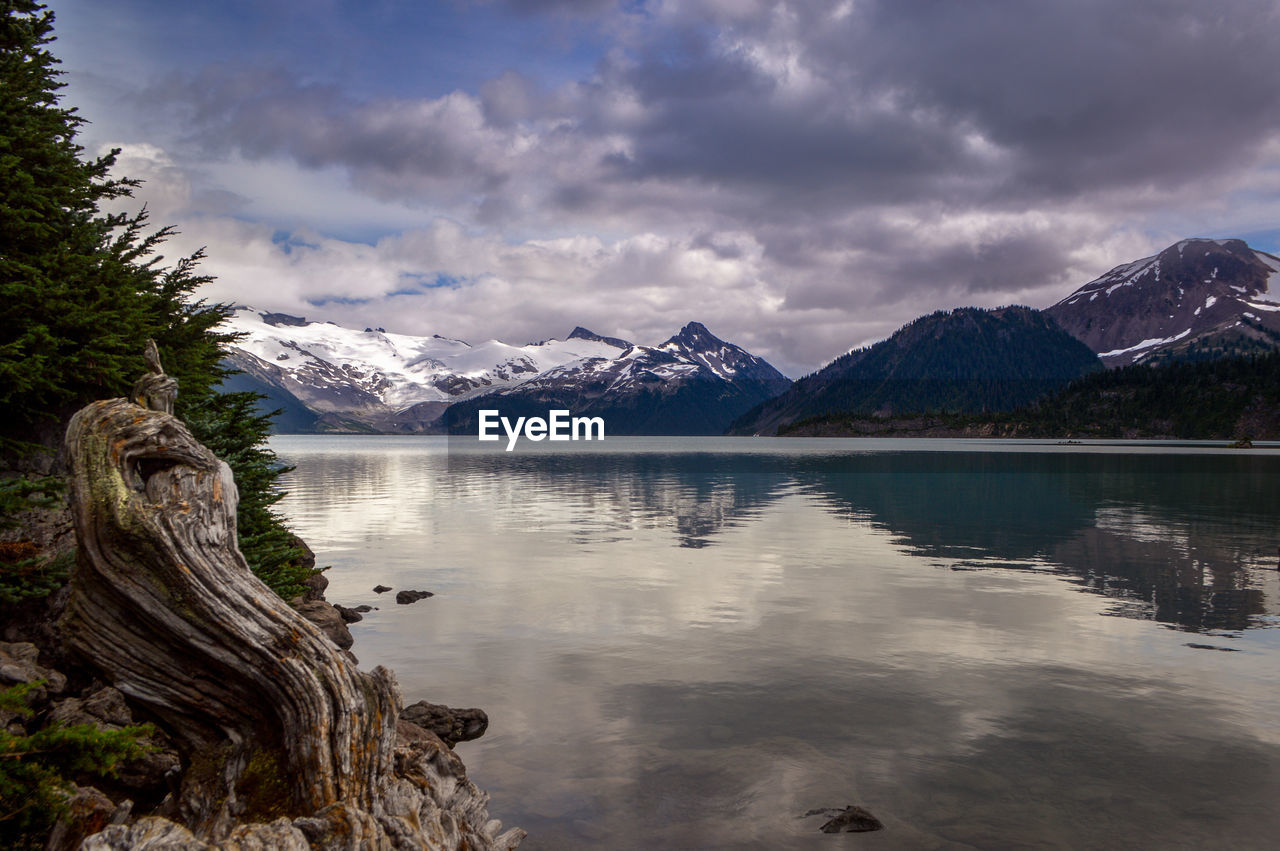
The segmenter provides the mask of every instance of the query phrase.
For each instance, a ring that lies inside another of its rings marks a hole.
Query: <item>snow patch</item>
[[[1165,344],[1175,342],[1184,338],[1191,333],[1191,329],[1189,328],[1172,337],[1162,338],[1150,338],[1130,347],[1099,353],[1100,358],[1112,357],[1146,349]]]
[[[1280,296],[1280,258],[1263,252],[1254,251],[1255,257],[1270,271],[1264,283],[1258,295],[1265,295]]]

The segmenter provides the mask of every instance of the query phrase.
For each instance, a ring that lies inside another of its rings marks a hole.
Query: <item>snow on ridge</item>
[[[602,340],[571,336],[518,346],[493,339],[476,345],[440,336],[418,337],[371,329],[361,331],[332,323],[282,320],[280,324],[267,323],[266,314],[248,307],[237,307],[227,323],[228,330],[245,335],[229,348],[282,373],[278,378],[317,391],[325,404],[336,394],[352,393],[376,407],[379,402],[392,410],[402,410],[423,402],[456,402],[492,392],[516,392],[520,387],[584,382],[607,383],[610,391],[710,371],[723,380],[733,381],[738,372],[759,360],[737,347],[721,341],[718,348],[704,350],[673,339],[654,347],[634,345],[624,349]]]
[[[1163,338],[1150,338],[1130,347],[1103,352],[1098,354],[1099,358],[1113,357],[1178,341],[1188,336],[1191,332],[1191,328],[1188,328],[1174,336]]]
[[[440,336],[418,337],[382,331],[362,331],[330,323],[310,322],[298,325],[268,325],[260,311],[238,306],[226,323],[227,330],[246,334],[233,346],[294,375],[305,384],[304,375],[337,368],[389,406],[401,407],[425,401],[456,400],[503,386],[517,384],[564,363],[584,357],[615,354],[617,348],[598,341],[577,339],[516,346],[493,339],[477,345]],[[456,392],[451,393],[436,385],[441,381]]]

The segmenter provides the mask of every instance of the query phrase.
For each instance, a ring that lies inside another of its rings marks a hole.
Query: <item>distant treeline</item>
[[[1089,374],[1070,383],[1065,389],[1010,412],[970,414],[935,410],[884,417],[831,414],[807,418],[780,429],[779,434],[798,436],[984,436],[1066,438],[1280,439],[1280,350],[1263,355],[1197,362],[1172,362],[1153,366],[1137,365]]]

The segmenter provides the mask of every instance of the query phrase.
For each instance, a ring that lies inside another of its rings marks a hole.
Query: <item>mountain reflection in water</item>
[[[1280,828],[1280,731],[1276,548],[1280,541],[1280,454],[1157,447],[1059,447],[995,442],[617,439],[587,449],[522,445],[516,452],[452,452],[441,438],[286,437],[272,441],[284,461],[295,465],[283,509],[329,571],[331,601],[380,607],[352,628],[363,665],[386,664],[396,671],[407,698],[486,708],[492,723],[485,738],[458,746],[473,778],[492,794],[494,815],[530,830],[526,848],[787,848],[846,841],[819,834],[809,809],[864,805],[887,829],[847,840],[871,847],[1266,847]],[[370,592],[377,583],[437,591],[437,597],[407,607]]]
[[[709,547],[719,531],[748,521],[770,503],[797,489],[818,497],[827,510],[892,532],[909,552],[969,566],[1038,567],[1074,577],[1082,587],[1121,601],[1108,613],[1159,621],[1189,629],[1240,630],[1265,611],[1261,590],[1250,583],[1248,567],[1275,567],[1264,563],[1280,541],[1279,457],[1260,458],[1234,454],[1196,455],[1135,455],[1076,452],[922,452],[905,449],[894,452],[787,454],[705,452],[470,454],[449,458],[451,480],[465,489],[478,479],[501,475],[513,490],[581,500],[586,516],[576,518],[575,540],[580,543],[635,527],[670,526],[681,547]]]

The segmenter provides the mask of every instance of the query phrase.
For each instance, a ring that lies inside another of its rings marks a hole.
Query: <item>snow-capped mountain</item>
[[[785,389],[791,383],[765,361],[715,337],[696,322],[657,347],[639,346],[577,327],[567,337],[517,346],[493,340],[475,345],[441,336],[416,337],[368,327],[362,331],[327,322],[309,322],[299,317],[238,306],[225,328],[245,335],[228,349],[228,361],[244,373],[227,383],[234,389],[252,389],[268,394],[271,407],[284,407],[289,430],[436,432],[445,430],[444,413],[456,404],[498,391],[523,392],[522,399],[566,399],[557,405],[583,414],[589,404],[595,412],[617,400],[647,409],[646,427],[630,433],[719,433],[727,422],[750,406]],[[545,416],[547,403],[537,412]]]
[[[604,417],[609,434],[721,434],[733,419],[751,407],[786,390],[792,383],[766,361],[714,336],[701,323],[690,322],[680,332],[656,347],[634,345],[612,357],[586,357],[551,369],[516,386],[499,389],[452,406],[447,416],[450,432],[474,434],[478,409],[495,408],[510,418],[545,415],[550,408],[570,409],[575,415]]]
[[[1045,311],[1069,332],[1097,352],[1105,364],[1112,367],[1167,357],[1202,357],[1255,351],[1280,347],[1280,257],[1252,249],[1241,239],[1187,239],[1172,245],[1156,255],[1119,266],[1087,284]]]
[[[363,425],[375,430],[394,427],[408,408],[418,408],[409,420],[434,419],[452,402],[529,379],[557,365],[587,357],[609,357],[628,347],[626,341],[604,338],[579,328],[565,340],[555,339],[519,346],[492,340],[475,345],[437,335],[418,337],[369,328],[361,331],[326,322],[309,322],[299,317],[238,307],[224,327],[245,335],[227,350],[229,361],[278,400],[283,392],[332,424]]]

